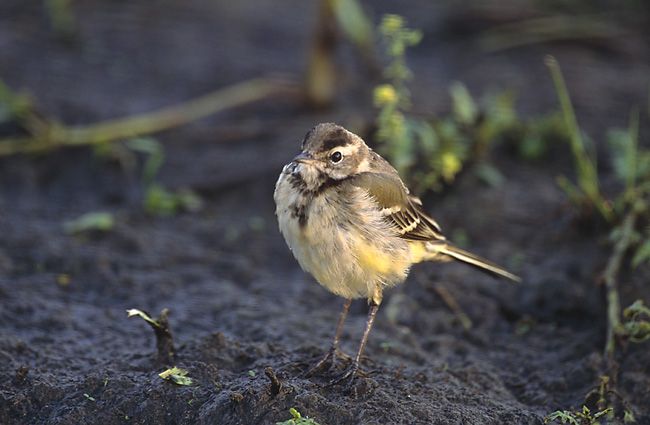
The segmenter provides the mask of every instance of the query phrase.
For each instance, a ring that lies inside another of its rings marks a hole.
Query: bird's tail
[[[515,282],[520,282],[521,278],[509,272],[503,268],[489,261],[467,251],[463,250],[448,243],[444,242],[445,243],[427,243],[427,250],[437,257],[442,256],[450,257],[453,259],[461,261],[478,269],[481,271],[486,272],[496,277],[506,278]]]

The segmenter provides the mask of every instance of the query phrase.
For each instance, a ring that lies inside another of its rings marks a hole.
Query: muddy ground
[[[294,95],[268,100],[160,134],[168,158],[158,177],[169,189],[191,188],[205,201],[202,210],[161,219],[142,212],[139,174],[81,148],[34,156],[18,156],[0,159],[0,423],[87,424],[165,423],[268,424],[288,419],[290,406],[324,424],[540,424],[550,411],[580,406],[602,372],[605,320],[602,288],[596,285],[609,251],[602,231],[578,224],[554,178],[560,174],[572,175],[569,151],[560,147],[542,163],[525,162],[504,145],[492,152],[492,161],[506,177],[504,185],[489,188],[467,172],[445,193],[427,196],[427,207],[449,235],[465,233],[472,250],[511,268],[525,279],[517,286],[495,280],[460,265],[417,265],[405,285],[387,292],[362,363],[365,373],[350,391],[324,385],[337,371],[308,379],[300,376],[328,346],[342,301],[321,288],[298,268],[277,230],[271,193],[281,166],[296,153],[303,134],[317,122],[334,120],[351,127],[371,117],[370,86],[352,47],[341,48],[342,89],[335,108],[320,112],[309,111]],[[41,2],[6,0],[0,6],[0,77],[11,87],[32,92],[41,111],[73,125],[146,111],[177,102],[243,79],[273,73],[301,75],[315,13],[315,3],[295,0],[289,2],[137,1],[73,1],[79,33],[71,44],[52,35]],[[465,81],[473,93],[506,86],[518,90],[522,115],[530,115],[555,109],[555,96],[542,56],[552,52],[562,63],[582,125],[602,144],[606,127],[625,126],[631,105],[647,103],[650,50],[646,16],[605,10],[624,34],[602,40],[561,41],[487,53],[476,43],[482,31],[502,21],[529,15],[535,4],[501,9],[478,10],[420,1],[395,9],[385,2],[369,8],[375,20],[385,11],[399,12],[424,31],[424,41],[411,52],[417,110],[442,114],[449,110],[448,87],[453,80]],[[629,346],[619,353],[620,390],[641,424],[650,424],[650,352],[647,345]],[[142,320],[126,318],[127,308],[140,308],[156,314],[167,307],[177,347],[176,365],[187,370],[195,385],[184,387],[160,380],[153,333]],[[66,234],[61,223],[97,209],[115,212],[118,221],[111,233],[76,236]],[[650,299],[647,267],[622,275],[624,306],[638,298]],[[366,302],[354,303],[343,337],[343,351],[353,354],[365,322]],[[448,290],[475,325],[466,331],[438,294]],[[270,367],[282,385],[275,388],[264,371]],[[606,158],[602,172],[610,175]]]

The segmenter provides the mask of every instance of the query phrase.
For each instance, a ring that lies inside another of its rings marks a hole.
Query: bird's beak
[[[301,152],[300,154],[293,158],[293,162],[300,163],[310,163],[314,161],[313,157],[309,153]]]

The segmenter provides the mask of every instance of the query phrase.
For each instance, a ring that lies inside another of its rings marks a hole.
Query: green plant
[[[377,119],[378,130],[376,136],[377,141],[382,144],[382,151],[392,160],[393,164],[400,173],[406,173],[414,161],[414,133],[420,131],[420,136],[430,140],[432,136],[430,129],[425,125],[412,120],[408,122],[404,112],[411,108],[410,92],[407,86],[408,81],[412,78],[412,74],[406,63],[405,54],[407,47],[418,44],[422,36],[420,31],[407,28],[404,20],[400,15],[384,15],[379,27],[379,31],[384,41],[389,62],[384,71],[384,76],[389,82],[376,87],[374,91],[374,105],[380,109]]]
[[[397,15],[385,15],[378,28],[385,45],[385,52],[388,62],[384,70],[384,76],[387,82],[376,87],[373,92],[373,103],[378,110],[376,138],[380,152],[386,156],[402,176],[407,179],[416,192],[422,192],[430,189],[439,190],[446,184],[452,183],[458,174],[469,162],[475,162],[474,172],[482,180],[491,185],[499,185],[504,177],[493,167],[483,160],[491,144],[519,126],[514,106],[514,95],[507,91],[496,94],[489,94],[477,102],[472,96],[466,86],[459,82],[452,83],[449,90],[452,109],[451,115],[440,118],[422,118],[411,115],[411,94],[407,86],[413,75],[406,63],[406,50],[420,41],[422,36],[420,31],[408,28],[404,19]]]
[[[187,376],[189,373],[185,370],[175,366],[167,369],[159,374],[159,377],[165,380],[167,380],[181,386],[190,386],[193,384],[193,380]]]
[[[315,420],[307,417],[303,418],[301,414],[294,408],[290,408],[289,411],[292,416],[292,418],[285,421],[276,423],[276,425],[319,425]]]
[[[73,38],[77,31],[77,27],[72,7],[72,0],[45,0],[45,6],[48,17],[53,30],[57,35],[64,39],[69,40]]]
[[[636,108],[632,112],[628,128],[611,130],[608,135],[609,146],[615,177],[621,189],[610,200],[601,192],[595,152],[592,145],[580,131],[567,88],[558,63],[553,57],[547,57],[546,63],[550,70],[561,106],[566,127],[570,137],[570,144],[575,163],[577,184],[572,184],[566,177],[558,181],[570,200],[583,211],[595,211],[611,229],[609,237],[612,249],[603,274],[603,279],[606,289],[607,321],[607,331],[605,347],[606,375],[601,387],[616,385],[618,367],[615,358],[616,338],[626,338],[633,342],[641,342],[650,338],[650,312],[641,300],[637,300],[621,314],[621,309],[618,285],[618,276],[627,258],[627,254],[631,252],[631,264],[635,267],[650,260],[650,228],[649,224],[650,202],[650,150],[640,148],[638,143],[639,131],[639,113]],[[607,394],[619,394],[614,390],[601,389],[599,408],[611,407]],[[625,409],[625,418],[630,421],[633,416],[629,409]]]
[[[555,411],[545,417],[544,422],[546,424],[555,422],[556,423],[576,425],[599,425],[600,423],[598,419],[611,413],[612,409],[609,408],[592,414],[589,408],[584,405],[581,410],[572,412],[570,411]]]
[[[29,95],[13,92],[0,79],[0,122],[11,121],[28,135],[21,135],[0,139],[0,157],[18,154],[42,153],[66,147],[81,146],[94,146],[147,135],[183,125],[225,110],[253,102],[273,95],[277,96],[295,91],[295,84],[288,80],[264,78],[259,78],[246,81],[208,93],[185,102],[150,112],[81,126],[71,126],[64,124],[53,118],[38,113]]]
[[[622,419],[625,424],[634,423],[635,419],[630,407],[620,394],[616,390],[611,388],[611,381],[609,376],[603,375],[600,379],[598,386],[590,391],[585,398],[585,402],[581,409],[572,411],[560,410],[551,413],[545,417],[544,423],[557,423],[577,425],[601,425],[601,419],[603,424],[619,423],[620,415],[616,415],[619,411],[623,412]],[[587,405],[593,406],[591,410]]]
[[[631,305],[623,310],[623,320],[617,331],[619,335],[627,337],[631,342],[642,342],[650,339],[650,308],[645,306],[642,300],[637,300]]]
[[[567,178],[560,178],[559,183],[572,201],[578,205],[595,207],[602,216],[608,221],[614,219],[610,204],[604,198],[600,191],[596,157],[593,145],[581,132],[565,82],[558,63],[553,57],[549,56],[544,60],[550,70],[560,104],[574,160],[577,177],[577,186],[572,184]]]
[[[127,141],[127,146],[134,151],[143,153],[147,156],[143,167],[142,180],[145,192],[143,202],[145,211],[153,215],[164,216],[170,216],[175,214],[181,210],[195,211],[201,207],[201,200],[197,195],[190,191],[179,191],[173,192],[168,190],[162,185],[155,180],[159,170],[164,162],[164,150],[161,144],[152,138],[140,138]]]
[[[108,232],[115,226],[115,219],[112,213],[108,212],[99,211],[97,212],[92,212],[86,213],[72,220],[66,221],[64,224],[64,230],[70,234],[77,234],[91,231]]]
[[[168,319],[169,310],[165,308],[161,312],[158,318],[152,318],[151,315],[144,311],[137,309],[131,309],[127,310],[127,317],[139,317],[147,323],[154,331],[156,339],[158,361],[162,364],[171,364],[175,357],[175,350],[171,330]]]

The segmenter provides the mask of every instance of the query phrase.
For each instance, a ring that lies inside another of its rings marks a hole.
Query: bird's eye
[[[340,162],[342,159],[343,155],[338,151],[334,151],[330,156],[330,158],[331,162],[336,163]]]

